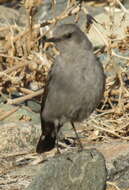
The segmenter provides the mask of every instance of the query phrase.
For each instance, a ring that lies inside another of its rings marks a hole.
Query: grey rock
[[[0,8],[0,27],[3,27],[7,26],[16,24],[16,23],[18,19],[19,15],[18,11],[11,8],[6,7],[1,5]],[[5,36],[9,35],[9,31],[7,30],[2,30],[0,33],[0,37],[1,39],[7,37]],[[0,43],[0,48],[2,47],[2,43]]]
[[[25,14],[18,10],[15,10],[15,9],[0,5],[0,27],[8,27],[8,30],[2,30],[0,33],[0,38],[3,39],[7,36],[8,36],[10,31],[11,31],[10,28],[11,28],[10,25],[14,25],[23,26],[27,25],[27,23],[28,23],[26,14]],[[17,29],[12,28],[14,29],[13,30],[15,34],[17,33]],[[3,48],[3,46],[1,42],[0,44],[0,48]],[[2,43],[2,40],[1,41]]]
[[[52,5],[52,1],[50,0],[45,0],[43,4],[44,5],[40,5],[37,10],[37,14],[35,16],[34,21],[37,23],[41,23],[49,19],[55,18],[55,17],[60,15],[64,10],[65,12],[65,10],[67,6],[68,1],[66,0],[58,0],[55,7],[54,8],[53,10]],[[60,24],[71,23],[69,22],[74,23],[75,17],[76,16],[69,16],[61,21],[59,21]],[[86,20],[86,16],[85,15],[81,13],[80,15],[81,21],[85,21]]]
[[[34,100],[28,100],[27,103],[27,107],[28,107],[34,112],[39,113],[41,109],[41,105]]]
[[[7,122],[7,121],[3,124],[0,123],[0,131],[1,129],[0,138],[0,152],[2,156],[2,153],[8,153],[15,154],[16,152],[20,152],[24,151],[28,152],[31,150],[35,151],[35,145],[39,136],[40,132],[40,125],[33,125],[26,121],[22,122],[16,122],[14,119],[14,122]]]
[[[97,143],[92,145],[91,143],[87,144],[86,143],[86,147],[91,148],[95,148],[102,153],[105,159],[106,163],[107,173],[108,173],[107,180],[114,183],[118,188],[123,189],[129,189],[129,142],[122,140],[115,140],[117,139],[113,140],[109,143]]]
[[[0,122],[0,124],[3,124],[9,122],[20,122],[18,123],[23,122],[21,123],[25,122],[29,122],[34,124],[38,124],[40,122],[40,118],[39,113],[35,113],[31,111],[32,110],[25,106],[18,107],[20,108],[15,112],[13,112],[13,110],[17,107],[12,105],[6,104],[1,104],[0,107],[0,109],[4,115],[4,111],[6,114],[8,111],[12,111],[12,112],[12,114],[8,115],[9,116],[4,118],[6,119],[2,119]],[[36,107],[36,102],[35,105]],[[37,109],[38,111],[38,106]],[[34,105],[33,106],[34,108]],[[2,117],[2,114],[1,115]]]
[[[129,1],[127,0],[123,0],[123,4],[125,7],[125,8],[129,9]]]
[[[129,19],[128,14],[126,15],[124,21],[121,20],[123,12],[121,11],[114,13],[114,23],[112,32],[109,26],[111,22],[110,19],[109,12],[104,12],[99,14],[94,17],[96,21],[98,21],[100,23],[104,23],[106,27],[104,27],[98,24],[97,27],[97,28],[99,32],[98,34],[94,28],[95,27],[91,27],[90,32],[88,34],[89,39],[90,39],[94,46],[104,46],[105,44],[104,40],[102,39],[106,39],[107,42],[108,38],[106,38],[112,34],[116,36],[116,39],[121,39],[125,36],[127,35],[124,30],[129,24]]]
[[[38,19],[38,22],[43,22],[45,20],[53,18],[53,16],[56,16],[60,14],[65,8],[67,4],[67,0],[60,0],[58,1],[54,10],[52,8],[52,1],[50,0],[45,0],[43,4],[44,5],[41,5],[38,7],[36,16],[35,17],[37,21]]]
[[[55,157],[43,163],[43,165],[41,169],[35,178],[26,190],[105,190],[106,188],[106,173],[105,162],[103,156],[98,152],[94,149],[90,149],[92,150],[84,150],[80,152],[68,152]]]
[[[116,141],[107,146],[106,154],[104,154],[105,157],[107,161],[107,162],[108,180],[113,182],[121,189],[129,189],[129,144],[128,142]]]
[[[14,1],[6,0],[0,0],[0,5],[3,5],[7,7],[15,8],[15,9],[19,8],[19,7],[21,4],[20,5],[21,1],[22,0],[12,0]]]
[[[17,20],[18,15],[19,15],[18,11],[15,10],[11,8],[6,7],[1,5],[0,8],[0,26],[8,25],[11,24],[15,24]]]
[[[117,185],[119,188],[124,189],[128,189],[129,187],[129,154],[125,155],[127,156],[121,156],[117,159],[112,161],[113,166],[111,170],[109,170],[108,177],[109,175],[108,180],[110,181],[114,181]]]
[[[39,6],[37,10],[37,14],[35,16],[35,21],[39,23],[43,22],[45,20],[54,18],[55,16],[59,16],[67,7],[67,5],[68,1],[66,0],[58,0],[56,3],[56,5],[53,10],[52,7],[52,1],[50,0],[45,0],[42,5]],[[104,11],[104,8],[102,7],[97,8],[92,6],[87,6],[86,2],[85,4],[82,5],[87,9],[89,13],[93,16],[100,13],[100,12]],[[79,14],[79,24],[78,22],[79,26],[80,26],[86,22],[86,15],[81,11]],[[59,23],[62,23],[63,24],[71,22],[71,23],[73,22],[74,24],[75,16],[70,16],[66,18]]]

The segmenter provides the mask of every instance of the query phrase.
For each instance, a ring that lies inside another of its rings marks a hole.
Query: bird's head
[[[57,26],[54,31],[53,33],[53,37],[48,39],[47,38],[47,42],[54,42],[57,46],[57,48],[62,49],[71,47],[72,49],[72,45],[74,47],[79,47],[81,45],[82,47],[84,43],[84,45],[85,49],[90,50],[92,49],[92,45],[88,38],[87,37],[80,29],[77,25],[73,24],[64,24]]]

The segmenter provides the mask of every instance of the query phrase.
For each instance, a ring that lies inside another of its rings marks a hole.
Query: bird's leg
[[[57,153],[55,154],[60,154],[61,153],[59,147],[59,131],[61,126],[60,125],[58,121],[56,121],[55,124],[55,131],[56,139],[56,143]]]
[[[59,147],[59,137],[58,132],[56,127],[56,142],[57,154],[60,154],[61,153]]]
[[[73,122],[71,122],[71,124],[75,133],[76,137],[78,141],[79,147],[79,151],[82,151],[83,150],[83,146],[81,142],[75,127]]]

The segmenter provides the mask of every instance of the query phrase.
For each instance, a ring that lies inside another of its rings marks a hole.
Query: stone
[[[79,190],[105,190],[106,188],[106,171],[105,162],[103,157],[101,153],[97,152],[94,148],[90,150],[84,150],[79,152],[77,151],[63,153],[65,154],[58,155],[54,158],[53,158],[48,161],[44,162],[42,167],[38,174],[37,174],[35,178],[26,190]]]
[[[97,150],[98,151],[102,153],[105,159],[107,171],[107,180],[112,183],[114,184],[120,189],[128,190],[129,188],[129,142],[122,140],[115,140],[111,140],[111,141],[107,143],[97,143],[89,142],[91,143],[86,143],[84,147],[90,148],[96,148]]]
[[[112,33],[115,37],[115,39],[121,39],[125,36],[127,35],[126,32],[127,28],[129,24],[129,18],[126,14],[125,17],[122,21],[123,16],[123,12],[121,11],[119,11],[114,13],[114,23],[112,31],[110,28],[111,22],[109,15],[110,17],[110,13],[108,12],[104,12],[99,14],[94,17],[97,22],[103,24],[103,26],[102,26],[99,24],[96,25],[96,27],[99,32],[99,35],[93,26],[92,28],[91,26],[90,32],[89,30],[88,36],[92,43],[93,43],[94,47],[103,46],[105,45],[103,38],[107,40],[105,41],[108,41],[108,36],[111,36]]]

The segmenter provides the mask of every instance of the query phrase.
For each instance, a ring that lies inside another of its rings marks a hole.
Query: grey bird
[[[73,24],[61,24],[63,25],[57,26],[53,34],[53,38],[47,40],[54,42],[60,54],[56,56],[54,63],[48,75],[48,81],[46,85],[41,107],[41,123],[42,133],[40,138],[36,149],[37,153],[42,153],[50,150],[55,147],[56,139],[57,141],[58,132],[65,122],[70,122],[74,128],[74,122],[80,122],[87,118],[94,110],[100,102],[103,96],[105,85],[105,77],[102,65],[97,59],[93,52],[92,44],[84,33],[80,29],[77,25]]]

